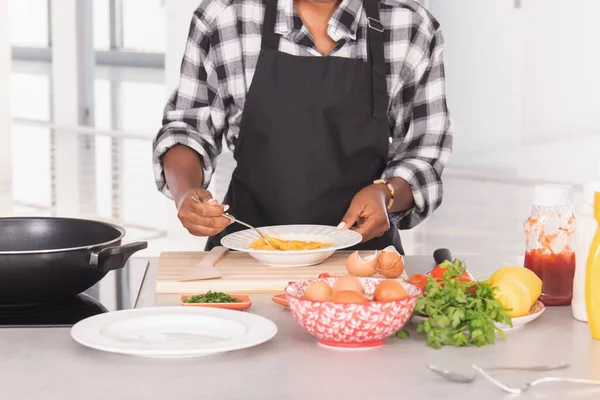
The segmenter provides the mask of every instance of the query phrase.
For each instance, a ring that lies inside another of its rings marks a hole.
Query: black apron
[[[390,128],[386,122],[388,101],[382,25],[379,21],[379,0],[365,0],[365,10],[369,20],[368,37],[368,62],[338,57],[293,56],[278,51],[280,36],[274,32],[277,10],[277,0],[266,0],[261,49],[255,73],[247,97],[234,154],[237,164],[223,203],[230,206],[229,213],[256,227],[273,225],[304,224],[339,225],[354,195],[380,177],[386,166],[390,141]],[[392,244],[404,255],[398,230],[392,226],[384,235],[358,245],[354,249],[381,249]],[[239,224],[231,224],[221,234],[208,238],[206,251],[219,245],[222,237],[233,232],[246,228]]]

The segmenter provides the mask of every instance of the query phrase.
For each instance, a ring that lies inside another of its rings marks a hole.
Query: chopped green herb
[[[445,345],[458,346],[465,346],[474,345],[478,347],[495,343],[496,333],[504,340],[504,333],[496,327],[496,323],[505,323],[512,327],[512,321],[503,308],[501,303],[495,299],[494,291],[497,289],[486,282],[462,282],[458,279],[466,270],[464,263],[459,260],[444,262],[441,267],[448,268],[442,280],[436,281],[432,276],[428,277],[424,292],[418,299],[413,313],[427,316],[428,319],[420,322],[417,328],[417,333],[424,333],[429,346],[438,349]]]
[[[241,302],[241,300],[237,298],[232,297],[226,293],[220,292],[215,292],[209,291],[203,295],[197,295],[186,298],[184,302],[187,303],[232,303]]]
[[[409,337],[409,332],[405,329],[400,329],[400,330],[394,333],[393,336],[396,338],[401,339],[405,339]]]

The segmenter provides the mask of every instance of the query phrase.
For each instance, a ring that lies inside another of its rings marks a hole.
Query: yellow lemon
[[[503,281],[517,281],[526,286],[530,294],[530,307],[532,307],[541,295],[542,289],[542,280],[532,271],[526,268],[518,266],[508,266],[499,269],[490,277],[489,281],[492,286],[496,286]]]
[[[515,280],[508,281],[506,280],[502,280],[494,285],[497,287],[495,294],[496,299],[501,303],[507,314],[510,318],[523,316],[529,313],[531,306],[530,301],[531,295],[525,284]]]

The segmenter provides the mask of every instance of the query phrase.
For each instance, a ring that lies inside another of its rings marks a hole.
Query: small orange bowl
[[[185,300],[195,295],[185,295],[181,296],[180,305],[184,306],[188,306],[209,307],[226,309],[237,310],[241,311],[249,308],[252,304],[250,297],[248,295],[238,294],[230,294],[231,297],[241,300],[240,302],[230,303],[186,303]]]
[[[271,300],[275,303],[287,308],[289,308],[289,304],[285,293],[280,293],[282,294],[278,294],[271,297]]]

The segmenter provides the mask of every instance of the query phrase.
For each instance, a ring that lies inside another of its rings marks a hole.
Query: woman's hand
[[[226,227],[232,223],[229,219],[221,216],[224,213],[229,209],[228,205],[220,204],[214,199],[209,191],[201,189],[192,189],[185,193],[177,202],[178,218],[186,229],[194,236],[213,236],[223,231]],[[192,195],[201,202],[199,203],[193,200]]]
[[[343,230],[351,228],[363,236],[362,242],[366,242],[376,237],[379,237],[389,230],[390,224],[386,207],[387,202],[390,196],[389,190],[386,185],[380,184],[373,184],[366,187],[356,194],[351,202],[348,210],[338,228]],[[358,227],[352,227],[356,223]]]

